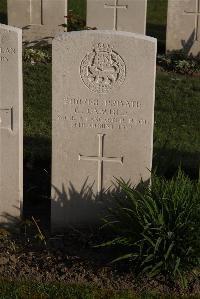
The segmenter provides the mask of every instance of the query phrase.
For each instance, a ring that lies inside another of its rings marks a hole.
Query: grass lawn
[[[17,283],[13,283],[4,281],[0,283],[0,299],[26,299],[30,298],[45,299],[49,298],[56,299],[54,298],[62,299],[60,298],[67,299],[110,299],[136,299],[137,297],[132,294],[128,292],[119,292],[119,293],[111,291],[101,290],[95,287],[90,286],[78,285],[70,285],[48,284],[39,284],[21,283],[23,282]],[[148,298],[144,296],[143,298]]]
[[[181,164],[191,177],[195,176],[198,177],[198,170],[200,166],[200,122],[199,118],[200,112],[200,78],[185,76],[174,74],[161,73],[157,72],[156,89],[155,116],[154,139],[154,167],[158,166],[162,173],[162,174],[171,173]]]
[[[55,298],[60,299],[158,299],[156,298],[165,299],[176,299],[180,298],[185,299],[189,297],[183,296],[163,295],[159,295],[155,292],[149,293],[144,293],[140,295],[137,295],[130,291],[124,291],[119,292],[110,290],[103,290],[91,285],[79,285],[49,284],[44,284],[40,283],[36,284],[29,283],[1,281],[0,284],[0,299],[46,299],[50,298],[55,299]],[[196,296],[190,296],[191,299],[199,298]]]

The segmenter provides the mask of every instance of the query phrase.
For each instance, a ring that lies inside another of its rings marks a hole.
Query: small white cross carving
[[[119,158],[115,157],[104,157],[103,152],[104,138],[105,134],[97,134],[99,141],[99,151],[98,156],[84,156],[80,154],[79,154],[78,158],[80,162],[80,160],[89,161],[93,161],[98,162],[98,189],[97,187],[98,193],[100,193],[102,189],[103,173],[103,162],[107,162],[118,163],[123,164],[123,157]]]
[[[199,20],[200,16],[200,0],[196,0],[196,10],[192,12],[192,11],[190,12],[184,11],[184,15],[194,15],[195,17],[194,37],[194,41],[198,41],[198,35],[199,31],[200,19]]]
[[[29,7],[30,17],[29,15],[30,19],[30,24],[32,24],[32,6],[33,2],[32,1],[34,0],[29,0]],[[43,0],[39,0],[41,1],[41,25],[43,25]]]
[[[113,30],[117,30],[117,10],[120,9],[128,9],[128,5],[118,5],[118,0],[115,0],[115,4],[113,5],[104,4],[104,8],[110,8],[114,9],[114,19]]]

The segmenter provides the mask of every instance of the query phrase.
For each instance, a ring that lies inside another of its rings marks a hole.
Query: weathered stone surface
[[[52,176],[52,230],[59,230],[69,224],[81,225],[97,221],[97,212],[101,204],[101,200],[95,199],[95,195],[102,195],[109,188],[110,193],[114,188],[112,182],[116,176],[137,185],[141,179],[149,181],[152,160],[154,109],[155,77],[156,63],[156,40],[142,35],[124,32],[112,31],[83,31],[62,34],[53,39],[53,121]]]
[[[68,0],[8,0],[8,21],[9,25],[10,25],[22,28],[29,25],[47,25],[51,27],[60,25],[66,22],[66,18],[63,17],[67,15],[67,6]]]
[[[200,54],[200,0],[168,0],[168,10],[167,31],[167,35],[166,48],[167,52],[178,50],[184,50],[187,54],[191,54],[195,56]]]
[[[45,25],[49,25],[53,26],[60,25],[66,23],[67,18],[66,20],[65,16],[67,16],[67,8],[68,0],[43,0],[43,24]]]
[[[20,216],[20,206],[22,202],[23,186],[23,122],[22,99],[23,95],[22,88],[22,34],[21,29],[19,29],[4,25],[0,25],[0,223],[10,223]]]
[[[131,32],[145,34],[146,30],[146,20],[147,0],[87,0],[87,26],[91,27],[95,27],[98,29],[105,29]]]
[[[59,33],[63,33],[64,32],[64,28],[61,26],[38,25],[34,25],[32,26],[30,25],[26,27],[26,30],[23,30],[23,43],[30,47],[33,46],[44,46],[52,43],[52,39]]]
[[[42,9],[41,4],[41,0],[7,0],[8,21],[9,25],[21,28],[31,24],[42,24],[41,15]]]

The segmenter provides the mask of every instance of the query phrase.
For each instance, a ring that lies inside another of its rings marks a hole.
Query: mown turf
[[[22,283],[23,282],[18,283],[14,282],[14,283],[3,281],[0,284],[0,299],[31,299],[29,298],[45,299],[49,298],[56,299],[112,299],[122,299],[153,298],[155,297],[146,297],[145,295],[141,297],[137,297],[130,292],[117,292],[106,290],[101,290],[94,286],[79,285],[49,284],[41,284],[43,283],[38,284]]]
[[[88,1],[84,0],[69,0],[68,5],[68,9],[71,10],[72,10],[81,17],[81,18],[86,19],[86,2]]]
[[[24,80],[24,138],[25,146],[24,151],[25,157],[30,158],[28,159],[47,160],[50,158],[51,134],[51,104],[52,100],[51,75],[51,64],[46,65],[42,64],[38,65],[24,64],[23,72]]]
[[[158,166],[162,174],[171,173],[181,164],[191,177],[197,177],[200,164],[200,122],[199,118],[200,112],[200,78],[185,76],[175,74],[157,73],[156,90],[155,115],[154,142],[154,167]]]
[[[156,298],[165,299],[176,299],[180,298],[184,299],[188,298],[188,296],[164,295],[158,294],[156,291],[151,293],[144,293],[140,295],[137,295],[130,291],[123,291],[119,292],[110,290],[102,289],[98,289],[97,287],[90,285],[82,285],[58,284],[51,283],[51,284],[20,282],[16,282],[0,281],[0,299],[158,299]],[[197,296],[190,296],[191,299],[200,298]]]

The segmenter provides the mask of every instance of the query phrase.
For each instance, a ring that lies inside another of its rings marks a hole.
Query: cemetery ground
[[[200,276],[199,269],[195,267],[187,276],[188,282],[183,279],[176,283],[163,280],[161,276],[155,279],[151,279],[144,275],[138,279],[131,271],[129,264],[109,264],[119,252],[111,248],[94,248],[94,246],[107,240],[99,229],[77,230],[73,227],[64,235],[50,237],[48,229],[50,224],[51,153],[51,51],[45,48],[40,52],[28,52],[23,65],[24,87],[24,213],[26,217],[19,226],[15,234],[11,234],[5,229],[0,230],[0,298],[125,298],[170,298],[175,298],[190,294],[197,298],[200,291],[199,280]],[[199,103],[200,95],[200,77],[198,71],[191,75],[187,74],[195,70],[185,59],[175,61],[179,67],[175,68],[178,72],[159,65],[157,71],[154,140],[154,153],[153,168],[159,176],[161,185],[161,176],[165,177],[168,182],[175,176],[180,165],[192,184],[196,184],[199,178],[200,157],[199,153],[200,143],[200,107]],[[163,30],[164,11],[158,13],[158,0],[148,2],[152,4],[149,14],[149,32],[159,37],[159,51],[162,55],[165,37]],[[0,1],[0,13],[6,21],[5,6]],[[84,17],[84,11],[81,0],[77,6],[79,14]],[[159,1],[159,5],[166,6],[165,1]],[[72,0],[70,5],[74,5]]]

